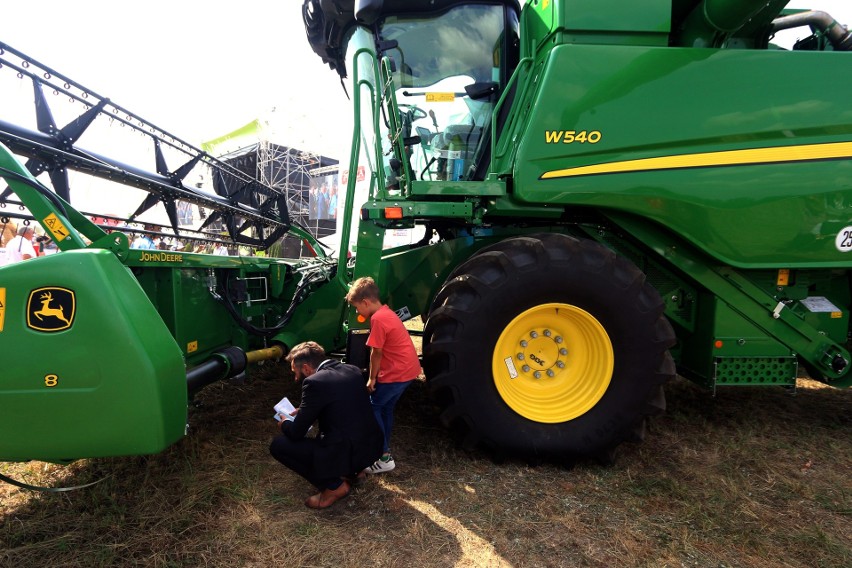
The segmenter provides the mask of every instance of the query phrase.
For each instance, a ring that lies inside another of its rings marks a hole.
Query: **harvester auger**
[[[203,233],[206,227],[218,221],[226,228],[225,242],[265,249],[278,240],[290,226],[286,198],[280,190],[271,187],[208,154],[0,41],[0,69],[32,82],[37,130],[0,120],[0,140],[13,152],[27,158],[26,169],[34,176],[47,172],[56,195],[68,202],[70,198],[68,171],[73,170],[147,191],[148,195],[128,219],[109,216],[110,224],[122,223],[126,232],[135,233],[134,220],[159,203],[163,203],[175,236],[181,235],[178,225],[177,201],[181,201],[208,208],[212,213],[192,237],[199,242],[223,241],[223,234]],[[132,131],[149,140],[151,167],[147,170],[100,155],[78,146],[78,141],[96,123],[104,123]],[[62,127],[57,126],[46,91],[78,105],[83,111]],[[215,195],[200,190],[186,181],[192,174],[199,175],[200,170],[214,180]],[[10,205],[21,205],[9,200],[12,190],[6,187],[0,194],[0,202]],[[177,163],[170,167],[166,156],[168,151]]]
[[[158,451],[184,434],[187,372],[219,365],[226,351],[281,353],[298,341],[313,339],[360,362],[365,324],[341,301],[351,279],[370,274],[398,313],[424,318],[423,367],[446,426],[458,432],[465,446],[483,446],[506,456],[609,459],[620,442],[643,438],[647,418],[665,409],[664,384],[679,374],[711,390],[730,387],[795,387],[801,364],[812,378],[840,388],[852,385],[849,344],[852,297],[852,121],[846,97],[852,88],[850,32],[826,13],[785,9],[786,0],[536,0],[521,6],[514,0],[305,0],[302,11],[308,40],[316,53],[353,86],[354,124],[349,172],[366,171],[363,197],[356,197],[356,175],[348,176],[337,259],[223,259],[190,253],[157,258],[127,249],[122,236],[102,235],[63,199],[36,185],[5,149],[0,160],[9,187],[51,236],[57,226],[71,233],[61,254],[0,268],[0,346],[5,352],[50,354],[10,361],[0,382],[0,430],[26,433],[0,442],[0,459],[58,459]],[[43,151],[61,141],[44,118],[38,144],[15,142],[13,150],[54,173],[70,155],[88,166],[94,161],[63,146],[59,155]],[[174,174],[157,160],[155,198],[189,199]],[[793,27],[807,35],[788,50],[773,43],[774,33]],[[38,418],[47,411],[69,425],[59,436]],[[410,230],[410,244],[386,249],[386,235]],[[61,304],[66,321],[47,315],[48,325],[31,321],[33,313],[56,314]],[[192,389],[222,374],[198,371],[205,376]],[[139,413],[128,432],[127,408]],[[78,127],[65,127],[63,136],[73,139]]]

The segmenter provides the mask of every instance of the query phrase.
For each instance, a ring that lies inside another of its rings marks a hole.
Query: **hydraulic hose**
[[[262,360],[279,359],[283,357],[285,353],[285,348],[281,345],[274,345],[274,346],[264,349],[257,350],[246,353],[248,363],[254,363]]]
[[[274,345],[268,348],[246,352],[235,345],[213,354],[209,359],[187,371],[187,389],[189,393],[193,393],[214,382],[234,377],[243,372],[249,363],[255,363],[260,361],[283,358],[286,349],[281,345]]]
[[[187,386],[188,392],[193,393],[211,383],[236,376],[244,371],[248,362],[247,354],[240,347],[232,346],[213,354],[211,358],[187,371]]]

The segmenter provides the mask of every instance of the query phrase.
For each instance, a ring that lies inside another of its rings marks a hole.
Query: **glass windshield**
[[[477,4],[458,6],[438,16],[426,17],[387,17],[380,26],[381,39],[385,41],[395,40],[398,46],[384,53],[393,59],[395,70],[393,76],[403,133],[407,141],[408,159],[415,179],[436,180],[460,180],[469,178],[471,168],[487,144],[486,138],[492,110],[501,86],[501,63],[503,47],[504,7]]]

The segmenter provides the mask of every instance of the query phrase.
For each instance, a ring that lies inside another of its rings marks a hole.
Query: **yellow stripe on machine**
[[[766,164],[852,158],[852,142],[787,146],[689,154],[622,161],[570,168],[545,172],[540,179],[550,179],[619,173],[681,169],[701,167]]]

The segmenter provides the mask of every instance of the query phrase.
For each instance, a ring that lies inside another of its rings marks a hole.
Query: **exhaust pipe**
[[[843,25],[838,22],[828,13],[820,11],[808,11],[782,17],[773,20],[771,28],[771,34],[782,30],[806,26],[818,29],[828,40],[836,51],[852,51],[852,33]]]

